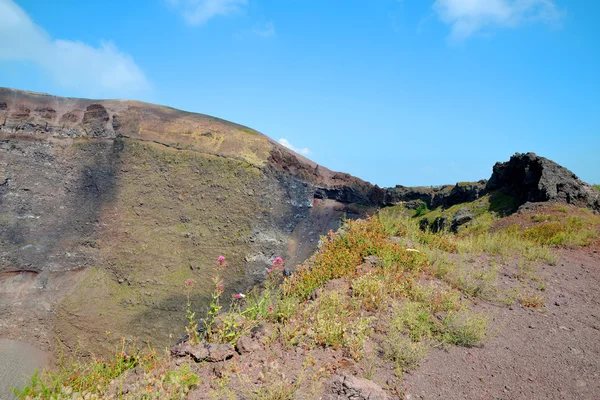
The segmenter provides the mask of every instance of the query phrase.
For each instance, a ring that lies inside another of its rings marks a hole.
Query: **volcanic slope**
[[[313,252],[320,235],[337,226],[342,216],[356,216],[382,201],[383,190],[351,176],[329,170],[289,150],[255,130],[216,118],[135,101],[110,100],[102,101],[78,99],[0,88],[0,303],[0,337],[25,340],[49,350],[57,338],[70,349],[84,353],[108,347],[111,341],[125,335],[150,340],[156,345],[167,344],[170,335],[183,332],[185,300],[181,287],[186,279],[193,278],[201,288],[194,304],[206,304],[218,255],[226,256],[229,263],[225,294],[242,291],[264,278],[265,268],[275,256],[283,256],[294,266]]]

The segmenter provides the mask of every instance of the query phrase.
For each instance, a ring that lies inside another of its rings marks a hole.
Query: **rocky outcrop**
[[[386,189],[384,197],[383,204],[387,206],[394,205],[404,202],[409,202],[417,200],[425,202],[430,209],[441,207],[447,208],[457,204],[473,201],[485,194],[486,181],[482,180],[477,182],[460,182],[455,185],[445,185],[437,187],[406,187],[399,185],[393,188]]]
[[[583,182],[571,171],[546,158],[538,156],[534,153],[528,153],[524,154],[516,153],[509,161],[496,163],[493,168],[493,173],[486,186],[486,191],[499,191],[514,196],[517,200],[519,205],[529,202],[546,202],[550,201],[570,204],[600,210],[599,194],[589,185]]]

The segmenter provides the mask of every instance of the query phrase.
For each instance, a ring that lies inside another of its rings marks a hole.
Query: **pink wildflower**
[[[221,292],[223,291],[224,287],[224,285],[223,284],[219,284],[218,286],[218,290]]]
[[[274,310],[273,306],[269,306],[269,311],[271,314]]]
[[[272,269],[270,268],[268,269],[267,270],[267,274],[271,274],[272,273]]]
[[[279,267],[283,266],[284,263],[282,258],[280,257],[276,257],[273,262],[272,265],[272,267]]]
[[[185,285],[188,286],[192,286],[194,283],[195,282],[191,279],[189,279],[185,281]]]
[[[227,262],[225,257],[221,255],[217,259],[217,265],[223,267],[227,267]]]
[[[241,299],[247,296],[245,296],[245,295],[241,293],[238,293],[233,296],[237,299]]]

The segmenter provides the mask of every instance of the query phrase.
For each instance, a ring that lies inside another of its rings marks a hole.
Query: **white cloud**
[[[278,140],[279,143],[289,149],[299,154],[307,156],[311,154],[311,151],[307,148],[297,148],[290,143],[287,139],[283,138],[282,138]]]
[[[559,21],[562,15],[552,0],[436,0],[432,7],[442,21],[452,26],[449,39],[454,42],[459,42],[476,33],[496,28],[514,28],[522,24],[539,21],[549,23],[555,23]]]
[[[200,25],[205,23],[212,18],[216,16],[226,16],[240,11],[248,2],[248,0],[167,0],[165,1],[180,12],[188,23],[194,25]]]
[[[57,83],[66,88],[77,89],[89,95],[107,95],[116,96],[134,93],[148,88],[149,85],[143,72],[136,64],[131,56],[118,50],[112,42],[104,42],[97,48],[81,42],[53,39],[40,27],[34,23],[24,11],[11,0],[0,0],[0,60],[32,62],[40,67],[54,79]]]

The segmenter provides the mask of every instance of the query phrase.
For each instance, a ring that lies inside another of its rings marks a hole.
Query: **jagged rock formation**
[[[529,202],[545,202],[549,201],[565,203],[600,210],[600,203],[599,194],[589,185],[581,181],[574,173],[550,160],[532,153],[521,154],[517,153],[507,162],[494,164],[492,175],[486,186],[486,191],[499,191],[514,196],[518,201],[519,205]]]
[[[383,204],[387,206],[399,204],[401,202],[406,202],[418,200],[427,204],[428,208],[433,208],[442,207],[446,208],[456,204],[473,201],[485,194],[486,180],[481,180],[477,182],[460,182],[455,185],[445,185],[431,188],[427,187],[406,187],[399,185],[393,188],[386,189]]]
[[[398,186],[386,189],[383,204],[385,206],[417,201],[423,202],[431,209],[440,207],[448,208],[454,205],[473,201],[489,193],[497,191],[515,197],[518,206],[528,202],[557,202],[571,204],[596,210],[600,210],[600,194],[589,185],[579,179],[574,173],[550,160],[532,153],[521,154],[517,153],[506,162],[499,162],[494,165],[492,175],[488,181],[482,180],[475,182],[462,182],[455,185],[445,185],[433,188],[425,187],[410,187]]]
[[[312,254],[320,235],[336,227],[342,216],[359,210],[351,202],[367,207],[379,205],[384,191],[351,175],[333,172],[289,150],[253,129],[212,117],[134,101],[74,99],[0,88],[0,302],[1,336],[15,336],[29,328],[17,325],[25,311],[34,313],[30,321],[43,331],[42,340],[52,341],[55,332],[69,345],[104,336],[104,331],[150,338],[158,345],[167,342],[169,333],[182,331],[184,298],[180,286],[190,273],[197,281],[196,304],[206,301],[211,290],[211,276],[226,274],[226,294],[242,290],[263,279],[267,266],[275,256],[283,256],[291,266]],[[216,271],[215,259],[223,253],[229,261],[228,271]],[[42,321],[57,316],[62,321],[54,333]]]

